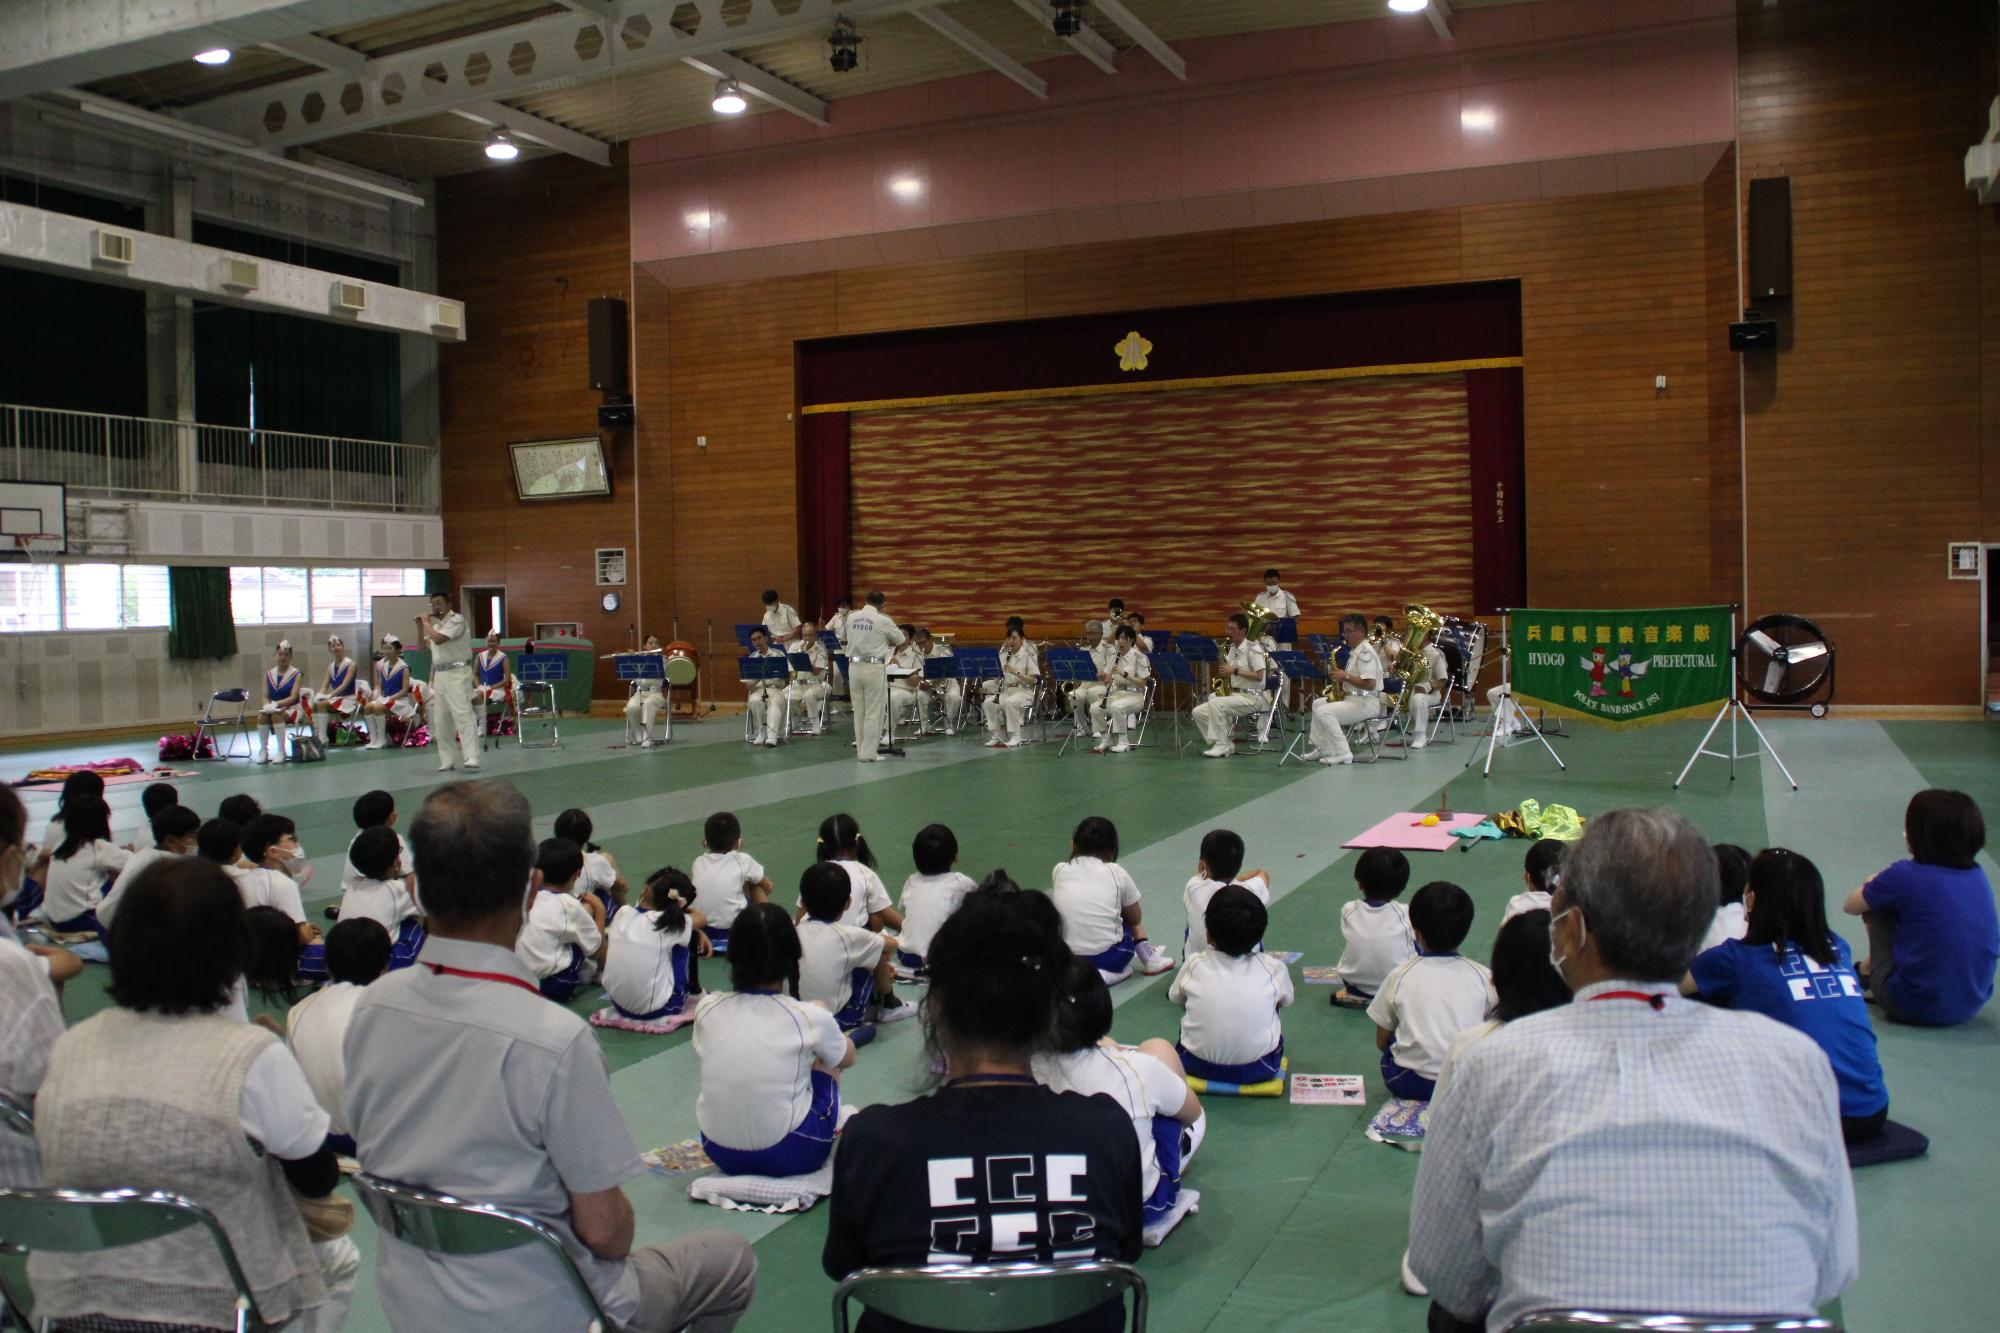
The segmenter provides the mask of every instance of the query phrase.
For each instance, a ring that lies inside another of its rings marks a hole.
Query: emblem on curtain
[[[1128,333],[1113,349],[1119,355],[1119,369],[1128,372],[1145,370],[1148,365],[1148,357],[1154,345],[1135,330]]]

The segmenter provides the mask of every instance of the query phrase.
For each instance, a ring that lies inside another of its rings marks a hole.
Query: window
[[[15,632],[52,631],[60,628],[60,590],[59,567],[54,565],[15,564],[0,567],[0,631]]]
[[[313,569],[311,573],[311,606],[313,622],[323,624],[348,624],[360,621],[362,605],[360,571],[356,569]]]
[[[166,567],[89,563],[64,565],[24,565],[0,568],[0,632],[46,632],[60,630],[109,630],[166,627],[170,615]]]
[[[236,625],[260,625],[264,623],[260,567],[230,567],[231,600],[233,619]]]
[[[121,570],[117,564],[76,564],[63,567],[63,623],[67,629],[120,629],[122,605]]]
[[[309,624],[308,591],[308,571],[302,567],[264,567],[262,573],[265,624]]]
[[[241,625],[340,624],[364,623],[371,618],[373,597],[422,594],[427,576],[424,568],[363,568],[235,567],[231,568],[231,592],[235,623]]]
[[[170,620],[169,570],[163,565],[126,565],[124,569],[123,584],[124,626],[134,628],[167,628]]]

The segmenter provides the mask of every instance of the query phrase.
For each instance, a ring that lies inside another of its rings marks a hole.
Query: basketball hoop
[[[63,539],[61,535],[36,532],[0,534],[0,561],[19,563],[39,564],[62,549]]]

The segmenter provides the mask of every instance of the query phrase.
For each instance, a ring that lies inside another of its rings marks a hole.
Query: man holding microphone
[[[415,618],[419,638],[432,652],[431,674],[432,700],[428,721],[431,736],[438,749],[440,773],[454,768],[454,749],[468,771],[479,768],[477,730],[474,723],[472,658],[473,650],[465,617],[451,609],[448,597],[442,593],[430,595],[431,616]]]

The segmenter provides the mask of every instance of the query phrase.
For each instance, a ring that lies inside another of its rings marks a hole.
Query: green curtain
[[[229,569],[222,567],[194,567],[170,566],[169,571],[170,616],[167,653],[170,659],[219,659],[235,656],[238,646],[230,595]]]

